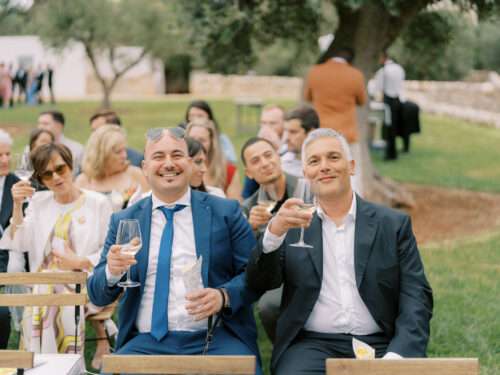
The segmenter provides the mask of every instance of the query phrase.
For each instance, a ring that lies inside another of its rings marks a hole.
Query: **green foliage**
[[[498,27],[500,22],[500,16],[480,23],[477,32],[477,40],[475,44],[476,59],[475,66],[476,69],[493,70],[500,72],[500,28]]]
[[[468,17],[456,11],[441,11],[426,11],[416,16],[391,49],[391,54],[405,67],[407,78],[417,80],[460,80],[472,69],[474,61],[475,27]]]

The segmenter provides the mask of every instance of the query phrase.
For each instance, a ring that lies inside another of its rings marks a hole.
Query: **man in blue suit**
[[[121,301],[119,311],[119,332],[116,344],[116,354],[201,354],[204,349],[209,317],[221,313],[221,323],[215,330],[207,354],[258,355],[256,328],[250,304],[260,296],[247,289],[244,272],[247,261],[255,242],[251,229],[242,214],[237,201],[223,199],[190,189],[189,184],[192,162],[189,156],[182,128],[150,130],[146,144],[143,171],[152,189],[152,195],[113,215],[101,259],[88,282],[88,291],[91,302],[99,306],[105,306],[115,301],[124,290],[116,284],[124,278],[125,271],[131,265],[131,279],[140,283],[139,287],[126,289]],[[121,253],[121,246],[115,244],[119,221],[126,219],[138,219],[142,235],[142,247],[135,257]],[[186,269],[197,270],[194,266],[201,259],[201,272],[190,271],[191,279],[200,287],[190,291],[185,281]],[[261,374],[260,365],[256,373]]]

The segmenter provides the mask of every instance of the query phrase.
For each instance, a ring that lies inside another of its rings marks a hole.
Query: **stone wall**
[[[466,120],[488,124],[500,128],[500,76],[495,73],[481,74],[485,82],[448,82],[426,81],[406,81],[405,86],[405,97],[418,103],[423,111],[431,113],[446,115]],[[246,76],[210,74],[195,71],[190,77],[190,91],[192,95],[199,97],[219,96],[241,98],[256,98],[260,99],[273,98],[293,100],[298,100],[302,89],[302,79],[294,77],[260,76]]]

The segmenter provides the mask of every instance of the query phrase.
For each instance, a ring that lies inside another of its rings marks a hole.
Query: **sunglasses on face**
[[[59,164],[61,165],[56,166],[53,171],[49,170],[44,171],[40,176],[41,180],[48,181],[52,180],[54,176],[55,172],[57,175],[62,176],[68,173],[69,169],[68,165],[64,164]]]

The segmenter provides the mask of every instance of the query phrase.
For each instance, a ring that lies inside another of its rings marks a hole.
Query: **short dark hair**
[[[207,154],[206,148],[202,145],[203,144],[194,138],[188,136],[184,137],[184,138],[187,144],[189,157],[193,157],[199,153],[201,150],[206,156]]]
[[[48,110],[50,111],[45,111],[40,113],[39,116],[44,115],[50,115],[55,122],[59,123],[64,126],[65,124],[65,118],[62,112],[54,110]]]
[[[55,140],[54,134],[49,131],[44,129],[40,129],[36,128],[37,129],[32,130],[29,137],[29,151],[33,150],[34,143],[37,141],[40,136],[40,135],[44,134],[44,133],[49,135],[51,139],[51,143],[52,142],[56,141]]]
[[[41,146],[34,151],[30,156],[34,171],[33,174],[33,179],[39,183],[43,185],[42,181],[41,176],[44,172],[54,153],[59,154],[67,166],[72,170],[73,168],[73,157],[71,152],[69,148],[62,144],[53,143],[49,143]]]
[[[274,151],[276,151],[275,147],[272,142],[264,138],[260,137],[252,137],[246,141],[242,147],[240,157],[245,167],[246,165],[246,161],[244,155],[245,152],[247,148],[259,142],[264,142],[270,145]]]
[[[304,105],[292,110],[285,115],[285,120],[288,121],[295,119],[300,120],[301,126],[305,131],[307,133],[315,129],[319,128],[320,124],[319,117],[316,111],[312,107]]]
[[[95,120],[102,117],[105,119],[106,124],[112,124],[120,126],[122,126],[122,123],[120,118],[115,111],[105,110],[107,111],[101,111],[97,112],[90,117],[89,122],[90,124]]]
[[[334,51],[333,54],[334,57],[339,57],[344,59],[350,64],[352,64],[355,57],[355,53],[353,49],[350,47],[340,47]]]

